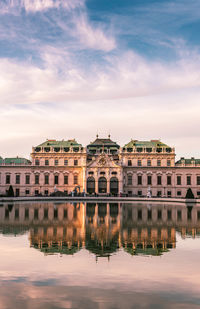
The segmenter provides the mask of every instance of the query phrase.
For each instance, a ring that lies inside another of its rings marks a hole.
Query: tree
[[[184,198],[189,199],[194,199],[195,198],[191,188],[190,188],[187,190],[186,197]]]
[[[9,197],[14,197],[14,191],[12,186],[11,184],[8,190],[7,195]]]

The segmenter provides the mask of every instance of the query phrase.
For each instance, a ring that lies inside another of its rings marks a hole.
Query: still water
[[[0,309],[22,308],[35,309],[79,308],[87,309],[172,308],[200,308],[200,206],[190,205],[130,203],[54,203],[28,203],[0,204]]]

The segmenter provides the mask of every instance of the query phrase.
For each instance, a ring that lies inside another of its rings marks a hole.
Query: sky
[[[97,133],[103,138],[111,134],[111,138],[122,146],[132,139],[141,140],[159,139],[176,148],[177,160],[180,156],[189,157],[194,156],[200,159],[200,4],[200,0],[53,0],[0,0],[0,140],[1,144],[0,153],[1,157],[22,156],[29,157],[32,147],[37,145],[48,139],[67,139],[76,138],[79,143],[86,145],[95,139]]]

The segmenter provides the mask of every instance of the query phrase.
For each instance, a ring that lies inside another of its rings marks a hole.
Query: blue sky
[[[113,139],[122,145],[132,138],[145,140],[158,138],[175,147],[178,156],[194,156],[199,157],[200,131],[199,119],[200,111],[200,0],[96,0],[0,0],[0,90],[1,156],[28,155],[33,145],[37,145],[47,138],[66,139],[75,137],[84,145],[94,139],[97,132],[103,137],[110,133]]]

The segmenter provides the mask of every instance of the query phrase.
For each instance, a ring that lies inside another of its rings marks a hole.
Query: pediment
[[[87,167],[90,168],[119,168],[121,165],[115,161],[113,160],[112,156],[108,156],[107,154],[103,153],[98,156],[94,157],[96,158],[91,162],[87,164]]]

